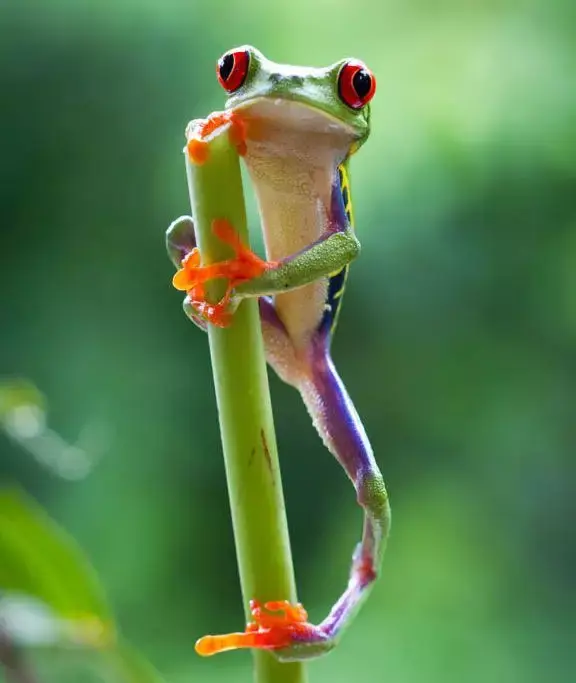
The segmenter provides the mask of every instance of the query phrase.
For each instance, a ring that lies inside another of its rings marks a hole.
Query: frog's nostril
[[[277,73],[272,73],[269,78],[273,84],[277,84],[282,83],[290,85],[292,87],[298,87],[304,85],[304,78],[299,75],[289,75]]]

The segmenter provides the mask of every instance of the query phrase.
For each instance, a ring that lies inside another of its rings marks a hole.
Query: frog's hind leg
[[[296,352],[283,323],[278,315],[271,297],[261,296],[258,301],[267,362],[275,371],[278,376],[285,382],[293,386],[297,387],[301,379],[303,368],[302,360]]]
[[[186,257],[197,248],[193,219],[189,216],[184,215],[174,220],[167,229],[165,237],[166,247],[170,260],[178,270]],[[207,321],[201,316],[193,305],[190,297],[188,294],[183,301],[183,310],[188,318],[203,331],[207,331]]]
[[[181,266],[182,262],[197,246],[194,228],[194,223],[192,217],[185,215],[174,220],[167,229],[165,236],[166,249],[171,260],[178,270]]]
[[[356,489],[357,500],[364,511],[363,534],[354,554],[348,585],[326,618],[317,626],[312,626],[305,634],[295,635],[292,646],[274,653],[281,659],[302,659],[315,656],[332,648],[338,637],[360,607],[376,577],[390,527],[390,509],[386,489],[366,434],[355,408],[330,357],[329,338],[322,330],[317,333],[305,352],[298,353],[293,349],[285,330],[271,307],[269,324],[263,326],[268,360],[282,379],[298,389],[308,409],[317,430],[326,446],[342,466]]]
[[[337,372],[330,355],[329,338],[319,331],[310,348],[307,371],[300,381],[298,387],[324,444],[342,466],[356,489],[357,500],[364,512],[364,519],[362,539],[355,551],[348,586],[327,617],[320,625],[320,629],[330,638],[336,638],[355,613],[363,601],[376,577],[390,528],[390,507],[384,482],[365,431],[355,408]]]

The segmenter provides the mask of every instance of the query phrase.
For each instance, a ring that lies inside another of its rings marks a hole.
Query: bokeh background
[[[338,651],[310,666],[311,683],[369,680],[391,683],[569,682],[576,672],[574,452],[576,445],[576,117],[574,4],[560,1],[312,0],[216,2],[185,0],[1,0],[0,13],[0,375],[29,377],[46,396],[49,426],[71,442],[90,428],[93,463],[81,472],[61,476],[0,433],[0,478],[23,486],[77,539],[100,575],[125,636],[173,683],[250,681],[250,655],[241,652],[203,661],[191,649],[199,634],[238,628],[242,613],[206,338],[183,317],[163,244],[164,229],[189,207],[181,152],[185,123],[224,105],[214,70],[216,57],[233,45],[252,42],[273,60],[323,66],[349,54],[364,59],[378,76],[371,139],[353,161],[353,196],[362,256],[353,268],[334,346],[334,358],[362,416],[391,492],[394,528],[379,585]],[[351,486],[324,450],[295,391],[270,378],[299,590],[314,620],[321,619],[342,588],[361,521]],[[81,657],[61,655],[57,675],[48,663],[42,681],[87,680]]]

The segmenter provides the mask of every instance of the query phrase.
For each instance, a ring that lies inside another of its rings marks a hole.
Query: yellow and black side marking
[[[354,229],[354,222],[350,188],[349,176],[346,167],[342,163],[338,168],[340,188],[343,200],[344,210],[350,226]]]
[[[348,274],[349,266],[347,265],[338,271],[332,274],[329,280],[328,291],[325,307],[325,313],[322,320],[321,327],[328,326],[331,334],[335,329],[338,319],[342,297],[344,293]],[[343,208],[347,221],[350,227],[354,228],[354,222],[349,180],[348,171],[343,163],[338,168],[338,176]]]

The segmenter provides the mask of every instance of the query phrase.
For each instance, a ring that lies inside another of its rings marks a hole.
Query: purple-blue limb
[[[385,485],[366,434],[355,408],[337,372],[330,355],[330,332],[328,326],[322,326],[315,334],[306,348],[300,351],[294,348],[270,301],[264,304],[266,316],[263,327],[268,361],[283,380],[297,388],[325,445],[342,466],[356,489],[357,500],[364,511],[363,536],[354,553],[348,585],[325,619],[300,639],[295,635],[293,646],[275,653],[280,659],[287,660],[314,657],[330,650],[362,604],[376,578],[390,528],[391,514]]]

